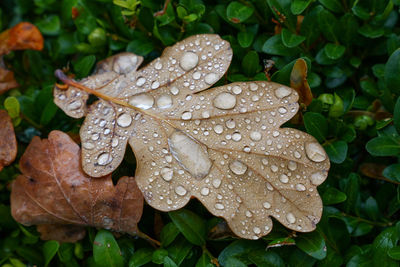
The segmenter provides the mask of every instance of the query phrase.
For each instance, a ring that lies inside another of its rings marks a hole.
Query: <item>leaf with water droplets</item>
[[[21,158],[20,167],[22,174],[12,183],[11,202],[12,214],[15,220],[25,225],[37,225],[43,239],[54,239],[65,242],[73,242],[84,237],[84,226],[92,226],[132,234],[136,234],[138,230],[136,223],[140,220],[143,203],[143,198],[133,177],[123,177],[119,179],[118,184],[114,186],[110,176],[103,177],[98,179],[91,179],[81,169],[79,159],[80,149],[67,134],[59,131],[52,131],[47,139],[34,138]]]
[[[225,218],[234,233],[243,238],[256,239],[269,233],[272,227],[271,215],[290,229],[303,232],[312,231],[321,217],[322,203],[315,187],[325,180],[329,167],[329,160],[324,150],[312,136],[294,129],[279,127],[297,114],[299,94],[291,88],[271,82],[238,82],[206,90],[221,78],[228,69],[232,56],[230,44],[216,35],[197,35],[188,38],[165,50],[162,56],[141,69],[120,75],[114,74],[115,78],[99,89],[94,80],[107,80],[97,73],[79,84],[57,71],[57,76],[66,84],[95,95],[101,99],[88,108],[86,119],[80,131],[82,143],[82,168],[91,176],[100,177],[108,174],[118,167],[124,155],[127,142],[131,145],[137,159],[136,180],[147,202],[155,208],[164,211],[176,210],[186,205],[192,196],[198,198],[212,214]],[[63,91],[56,88],[55,101]],[[93,84],[90,88],[82,85]]]

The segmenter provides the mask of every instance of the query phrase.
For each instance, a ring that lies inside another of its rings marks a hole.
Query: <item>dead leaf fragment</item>
[[[28,49],[35,50],[42,50],[43,48],[44,40],[42,35],[36,26],[30,23],[26,22],[22,22],[9,29],[0,33],[0,55],[6,54],[14,50],[24,50]]]
[[[292,70],[290,77],[290,83],[291,87],[297,91],[299,95],[299,102],[304,104],[307,106],[312,102],[313,96],[311,90],[307,81],[307,65],[305,61],[306,60],[299,58],[295,63]]]
[[[15,88],[19,86],[18,82],[15,80],[13,72],[1,67],[0,65],[0,95],[9,90]]]
[[[270,82],[239,82],[205,90],[218,81],[226,73],[232,58],[232,51],[228,42],[223,40],[217,35],[195,35],[165,49],[163,55],[138,71],[135,59],[129,72],[122,73],[115,70],[91,76],[79,83],[67,78],[63,73],[57,71],[57,77],[71,87],[67,91],[56,88],[54,92],[55,102],[68,114],[76,110],[80,117],[86,114],[86,120],[80,130],[82,145],[82,165],[85,172],[94,177],[101,177],[115,170],[122,160],[128,141],[137,158],[136,180],[147,202],[155,208],[164,211],[176,210],[186,205],[192,196],[198,198],[212,214],[225,218],[229,226],[236,235],[249,239],[257,239],[269,233],[272,227],[271,215],[288,228],[302,232],[312,231],[321,217],[322,202],[315,187],[326,179],[329,166],[329,158],[320,144],[311,136],[295,129],[279,127],[297,113],[299,94],[292,89],[283,85]],[[100,100],[94,103],[84,113],[82,106],[86,106],[86,97],[76,96],[80,91],[96,95]],[[119,62],[128,62],[125,54],[116,56]],[[70,105],[77,100],[81,105]],[[71,99],[72,91],[76,92]]]
[[[17,221],[25,225],[42,225],[37,230],[43,234],[43,238],[69,242],[83,237],[82,230],[77,227],[92,226],[132,234],[137,233],[137,223],[141,218],[143,203],[143,197],[137,186],[134,177],[121,177],[115,187],[112,182],[111,175],[97,179],[92,179],[81,171],[79,159],[80,149],[67,134],[59,131],[52,131],[47,139],[42,140],[38,137],[34,137],[20,160],[20,166],[22,173],[12,184],[11,201],[12,216]]]
[[[6,166],[10,164],[15,160],[17,152],[17,143],[13,125],[11,119],[6,110],[0,110],[0,126],[1,124],[0,131],[0,171]]]

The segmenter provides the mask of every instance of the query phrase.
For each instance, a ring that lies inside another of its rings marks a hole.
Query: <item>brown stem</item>
[[[164,6],[162,10],[155,13],[154,14],[153,16],[156,17],[161,16],[165,14],[169,3],[170,3],[170,0],[166,0],[164,4]]]
[[[135,235],[149,242],[152,246],[156,248],[161,246],[161,243],[159,241],[152,238],[146,234],[144,233],[139,230],[138,230],[136,234],[135,232]]]

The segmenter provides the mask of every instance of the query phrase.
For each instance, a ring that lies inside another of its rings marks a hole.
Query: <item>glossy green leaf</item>
[[[262,50],[263,52],[268,54],[284,56],[291,56],[295,54],[296,54],[297,50],[296,48],[288,48],[283,44],[282,39],[280,35],[275,35],[271,37],[263,44]]]
[[[342,163],[346,158],[347,156],[348,146],[346,142],[342,141],[334,141],[336,142],[329,143],[324,146],[325,149],[331,161],[332,162],[338,164]]]
[[[318,17],[319,25],[321,31],[327,40],[333,42],[337,42],[338,37],[339,33],[339,29],[338,22],[336,18],[332,13],[325,9],[323,9],[318,13]]]
[[[74,63],[73,64],[74,70],[79,78],[88,76],[94,66],[96,61],[96,57],[93,55],[89,55],[84,57],[83,57]]]
[[[152,255],[152,262],[157,264],[161,264],[164,263],[164,258],[168,256],[168,251],[165,249],[161,248],[156,250],[155,250]]]
[[[195,267],[213,267],[214,265],[213,263],[212,265],[211,259],[208,254],[204,253],[200,256],[200,257],[196,263]]]
[[[320,3],[326,8],[333,12],[340,13],[344,11],[343,7],[340,1],[336,0],[319,0]]]
[[[170,217],[173,222],[179,230],[185,237],[188,240],[192,243],[196,245],[204,245],[206,237],[206,232],[205,223],[203,219],[191,211],[184,209],[180,209],[180,210],[169,212]]]
[[[121,254],[121,251],[113,235],[109,232],[105,230],[100,230],[97,234],[94,240],[93,245],[93,255],[96,265],[102,267],[102,266],[115,267],[124,266],[124,260]]]
[[[8,96],[4,101],[4,106],[7,111],[9,115],[12,119],[19,117],[20,113],[20,104],[17,98],[12,96]]]
[[[43,253],[45,261],[45,266],[48,266],[53,258],[56,254],[60,246],[59,242],[55,241],[48,241],[44,243],[43,248]]]
[[[257,53],[254,51],[249,51],[244,57],[242,63],[242,68],[247,77],[253,77],[257,72],[260,68],[259,62],[259,58],[258,53]]]
[[[390,257],[387,252],[395,246],[399,238],[397,235],[395,227],[390,227],[380,233],[375,239],[372,245],[373,251],[372,249],[372,254],[373,264],[376,266],[389,267],[393,266],[398,266],[398,262],[397,262]]]
[[[335,60],[338,59],[344,55],[345,50],[346,50],[344,46],[330,43],[329,43],[325,45],[324,50],[324,51],[328,58]]]
[[[322,195],[322,198],[324,205],[331,205],[340,203],[345,201],[347,198],[346,194],[333,187],[329,187]]]
[[[242,3],[237,1],[232,1],[228,6],[226,10],[226,15],[229,20],[234,23],[241,23],[245,21],[249,18],[251,17],[254,12],[254,8],[252,6],[246,5]]]
[[[299,235],[296,239],[296,246],[309,255],[314,258],[320,260],[324,259],[327,255],[325,241],[322,236],[318,231],[312,231],[314,232]]]
[[[366,144],[366,148],[368,152],[372,155],[377,156],[394,156],[400,154],[400,137],[380,136],[372,139]]]
[[[161,242],[164,247],[166,247],[173,242],[178,235],[179,234],[179,230],[174,223],[168,223],[168,224],[164,226],[161,232],[160,239]]]
[[[306,112],[308,113],[305,113],[303,118],[304,120],[304,124],[308,133],[314,136],[319,142],[323,142],[328,134],[328,124],[326,118],[322,115],[318,113],[310,112]]]
[[[387,253],[388,253],[389,257],[390,257],[395,260],[400,260],[400,246],[395,246],[397,247],[393,247],[389,249]]]
[[[298,15],[302,13],[310,4],[313,1],[311,0],[293,0],[291,4],[291,11],[294,15]]]
[[[50,15],[42,19],[36,23],[36,25],[40,30],[43,34],[48,35],[56,35],[59,33],[60,29],[60,19],[58,16],[54,15]]]
[[[252,251],[253,251],[265,248],[264,247],[261,243],[242,239],[243,240],[238,240],[231,243],[227,246],[223,250],[218,257],[218,262],[223,266],[233,266],[228,263],[231,262],[236,262],[236,260],[231,260],[234,259],[240,259],[246,261],[243,263],[242,261],[242,264],[248,264],[252,263],[247,259],[243,257],[246,257]]]
[[[358,32],[365,37],[374,39],[375,38],[381,37],[384,33],[384,29],[379,27],[375,27],[368,24],[366,24],[358,29]]]
[[[394,93],[400,94],[400,86],[399,88],[400,80],[400,49],[397,49],[389,58],[386,64],[384,72],[384,78],[386,86]]]
[[[256,266],[271,267],[281,267],[285,266],[285,263],[283,259],[276,253],[272,251],[267,251],[264,249],[259,250],[251,251],[248,255],[248,257],[252,263],[256,264]]]
[[[153,250],[149,248],[142,248],[138,250],[134,252],[134,253],[129,260],[129,267],[139,267],[144,265],[148,263],[152,260]]]
[[[400,182],[400,165],[398,162],[397,164],[393,164],[385,168],[382,174],[387,178],[394,181],[399,182]]]
[[[301,44],[306,38],[303,36],[297,35],[284,28],[281,33],[282,41],[283,44],[287,47],[292,48],[297,46]]]

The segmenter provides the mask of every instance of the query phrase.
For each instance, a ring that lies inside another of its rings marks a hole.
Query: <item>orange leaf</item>
[[[137,224],[142,214],[143,202],[143,197],[137,186],[134,177],[121,177],[115,187],[112,182],[111,175],[97,179],[92,179],[83,173],[79,160],[80,149],[67,134],[59,131],[52,131],[47,139],[42,140],[38,137],[34,137],[20,160],[20,168],[23,174],[19,176],[12,184],[11,201],[12,214],[15,220],[25,225],[42,225],[38,229],[46,239],[57,239],[61,241],[67,241],[76,240],[83,237],[83,229],[64,227],[66,225],[73,225],[82,227],[87,226],[110,229],[114,231],[134,234],[138,233]],[[68,229],[72,232],[68,235]]]
[[[0,95],[11,89],[18,87],[19,85],[15,79],[14,77],[14,73],[11,71],[0,67]]]
[[[38,50],[42,50],[44,41],[43,37],[37,27],[30,23],[26,22],[22,22],[9,29],[5,31],[0,34],[0,55],[6,54],[14,50],[23,50],[27,49]]]
[[[305,61],[305,60],[300,58],[296,62],[293,67],[290,77],[290,84],[292,88],[296,90],[299,94],[299,102],[304,104],[307,106],[312,102],[313,96],[311,90],[307,81],[307,65]]]
[[[12,122],[12,121],[6,110],[0,110],[0,123],[1,127],[0,128],[0,172],[4,166],[11,164],[15,159],[17,152],[17,143]]]

